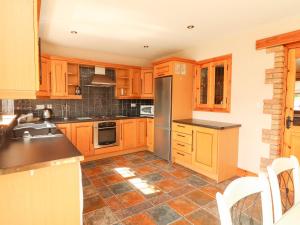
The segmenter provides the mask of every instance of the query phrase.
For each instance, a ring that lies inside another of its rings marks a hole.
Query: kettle
[[[42,117],[44,120],[48,120],[51,119],[52,115],[52,110],[47,108],[46,107],[43,111],[43,113]]]

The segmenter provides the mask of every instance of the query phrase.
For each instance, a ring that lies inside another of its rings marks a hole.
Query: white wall
[[[232,101],[230,113],[220,113],[193,111],[193,118],[212,120],[243,124],[240,129],[239,150],[238,164],[239,168],[245,169],[254,172],[259,172],[260,160],[261,157],[269,157],[269,148],[267,144],[262,143],[262,128],[271,128],[271,116],[263,113],[263,100],[272,97],[272,85],[264,85],[265,69],[273,67],[273,55],[267,55],[264,50],[257,51],[255,48],[255,41],[259,39],[295,30],[300,29],[300,16],[277,21],[276,23],[268,24],[246,31],[242,32],[226,37],[222,34],[217,38],[185,50],[172,55],[184,57],[193,59],[200,60],[232,53]]]
[[[112,63],[129,65],[140,66],[148,66],[150,65],[150,61],[146,59],[139,58],[121,55],[114,54],[91,50],[87,50],[67,47],[65,47],[42,41],[41,45],[42,53],[46,53],[52,55],[69,57],[83,59]]]

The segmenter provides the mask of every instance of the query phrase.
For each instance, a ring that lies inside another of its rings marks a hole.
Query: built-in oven
[[[94,122],[94,147],[96,148],[100,148],[118,145],[118,129],[117,122],[115,121],[100,121],[98,122]]]

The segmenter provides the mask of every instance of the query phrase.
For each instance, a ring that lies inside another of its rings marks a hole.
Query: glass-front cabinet
[[[217,111],[230,112],[230,83],[231,61],[231,56],[222,57],[215,58],[211,60],[205,60],[205,64],[200,62],[198,68],[196,69],[195,84],[195,91],[194,89],[195,97],[194,110],[213,111]]]

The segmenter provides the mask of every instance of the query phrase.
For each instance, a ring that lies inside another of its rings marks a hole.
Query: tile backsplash
[[[54,115],[54,117],[62,117],[62,106],[67,104],[70,109],[69,117],[93,116],[106,115],[125,115],[129,116],[134,115],[139,115],[140,105],[149,105],[153,104],[153,100],[143,100],[139,99],[133,100],[121,100],[115,99],[114,87],[100,87],[88,87],[84,85],[90,84],[92,77],[94,74],[94,67],[80,67],[82,98],[81,100],[41,100],[43,99],[32,100],[24,99],[14,100],[14,107],[15,113],[19,114],[24,113],[33,112],[35,116],[42,116],[42,110],[36,110],[36,105],[47,105],[51,104]],[[107,75],[113,78],[115,77],[115,70],[106,68],[106,75]],[[135,103],[137,107],[131,107],[131,103]],[[2,107],[2,111],[4,111],[3,106]]]

